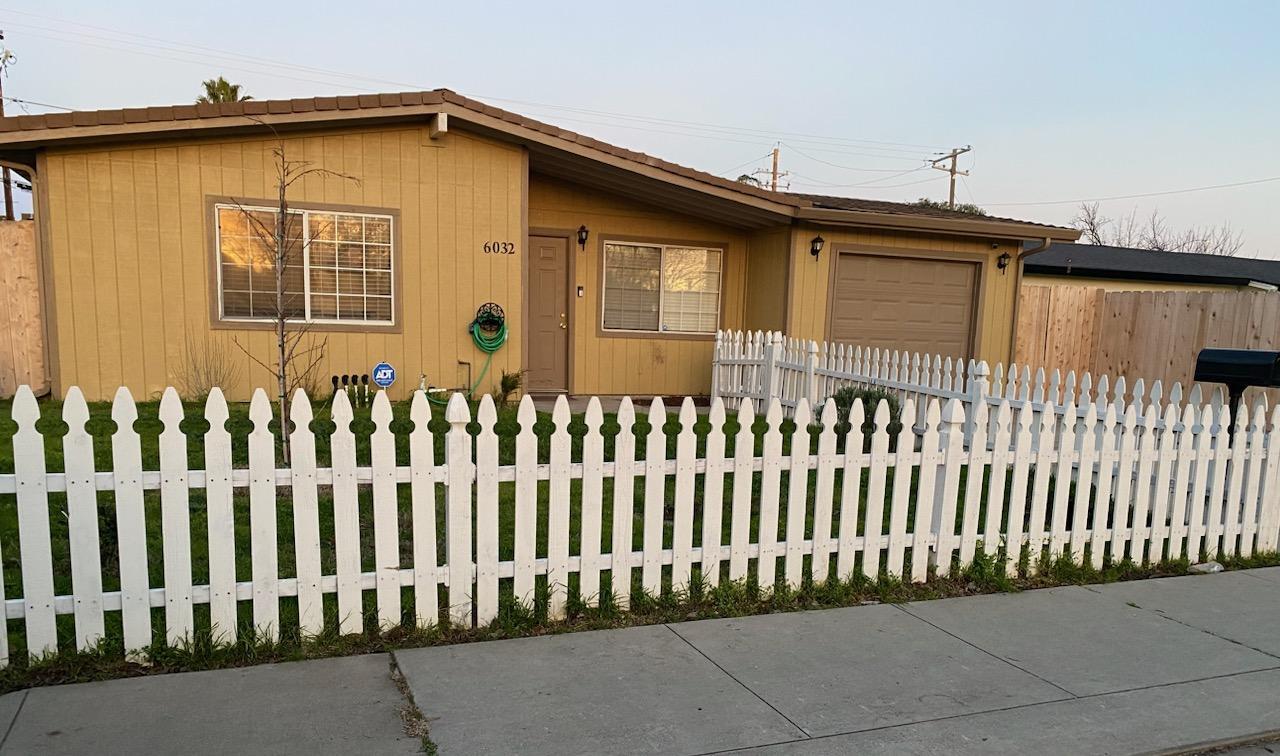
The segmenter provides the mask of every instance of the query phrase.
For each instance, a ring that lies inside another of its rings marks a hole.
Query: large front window
[[[290,209],[285,227],[284,296],[278,301],[276,294],[275,237],[278,211],[267,208],[220,205],[216,207],[218,269],[221,318],[229,320],[274,320],[281,314],[292,320],[312,322],[393,324],[393,283],[392,219],[389,215]]]
[[[606,242],[604,246],[604,281],[602,325],[604,330],[712,334],[717,329],[720,300],[722,250],[681,245],[646,244]]]

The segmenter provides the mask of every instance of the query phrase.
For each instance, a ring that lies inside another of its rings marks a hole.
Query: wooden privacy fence
[[[986,403],[977,403],[973,445],[962,446],[965,409],[958,400],[903,403],[901,428],[891,439],[888,406],[882,402],[871,412],[873,431],[863,437],[863,406],[852,405],[849,436],[840,436],[834,403],[824,402],[816,419],[802,397],[785,431],[780,400],[769,401],[761,437],[752,401],[740,401],[736,419],[717,397],[700,432],[692,400],[681,403],[672,455],[664,426],[670,419],[661,399],[653,400],[639,434],[632,402],[623,398],[616,416],[617,434],[606,444],[600,402],[590,399],[580,440],[571,435],[567,400],[556,400],[547,456],[540,457],[532,400],[522,399],[513,451],[502,461],[494,402],[485,396],[475,416],[459,394],[449,400],[440,455],[422,391],[412,399],[408,434],[391,430],[392,406],[381,392],[374,401],[367,465],[358,461],[352,410],[344,393],[335,396],[329,461],[318,459],[311,404],[301,392],[292,400],[291,465],[278,465],[270,401],[260,389],[249,406],[252,431],[236,445],[225,427],[229,407],[216,389],[203,409],[209,428],[195,449],[180,428],[184,408],[171,388],[161,400],[157,469],[144,469],[135,403],[124,388],[114,397],[109,469],[96,470],[86,403],[74,387],[64,403],[63,472],[47,471],[35,396],[24,386],[13,402],[15,473],[0,475],[0,496],[16,497],[21,596],[2,597],[7,618],[23,620],[27,651],[37,657],[59,648],[58,616],[67,614],[62,643],[86,650],[104,636],[108,616],[118,615],[125,649],[135,653],[158,638],[175,645],[205,630],[224,642],[236,639],[238,611],[248,612],[262,638],[279,638],[282,598],[296,602],[296,623],[302,634],[360,632],[367,611],[383,630],[402,623],[406,588],[413,591],[412,624],[486,625],[497,616],[501,595],[531,603],[537,581],[546,581],[549,617],[563,618],[571,587],[590,606],[606,592],[623,608],[636,590],[653,594],[753,576],[763,587],[885,573],[916,581],[970,563],[980,549],[1016,566],[1026,546],[1032,571],[1043,551],[1098,565],[1128,557],[1135,561],[1275,549],[1280,525],[1280,410],[1267,426],[1262,405],[1232,433],[1225,408],[1168,405],[1160,429],[1156,407],[1055,412],[1015,411],[1001,399],[989,424]],[[198,581],[192,554],[199,551],[208,568]],[[52,555],[69,553],[69,575],[62,573]],[[0,658],[9,659],[9,634],[0,632]],[[164,566],[153,582],[150,559]],[[237,539],[237,518],[249,529]]]
[[[993,370],[984,362],[901,351],[795,339],[776,332],[717,332],[713,356],[712,397],[750,400],[758,412],[772,399],[778,399],[787,414],[803,399],[814,405],[847,386],[883,388],[918,404],[932,398],[962,402],[970,419],[964,426],[966,445],[974,434],[975,407],[987,405],[988,413],[1003,400],[1015,411],[1029,405],[1037,417],[1043,411],[1062,413],[1070,406],[1081,419],[1092,404],[1099,418],[1112,406],[1120,417],[1131,404],[1141,416],[1147,406],[1156,407],[1157,426],[1162,428],[1164,407],[1179,407],[1185,398],[1181,383],[1174,383],[1167,392],[1159,379],[1149,386],[1140,377],[1130,388],[1123,375],[1113,381],[1105,374],[1094,379],[1090,373],[1060,372],[1011,364],[1007,372],[1000,363]],[[1226,401],[1221,386],[1206,391],[1200,384],[1193,384],[1185,401],[1198,406],[1206,399],[1217,409]],[[989,432],[985,442],[994,443],[994,434]],[[916,417],[918,430],[924,418]]]
[[[48,378],[44,358],[43,324],[38,276],[34,220],[0,221],[0,398],[11,398],[19,385],[30,384],[40,394],[48,390]]]
[[[1115,376],[1125,375],[1186,384],[1192,382],[1196,357],[1204,347],[1280,349],[1280,292],[1251,290],[1211,291],[1109,291],[1088,287],[1025,285],[1021,287],[1014,357],[1018,364]],[[1268,392],[1270,400],[1280,399],[1280,392]]]

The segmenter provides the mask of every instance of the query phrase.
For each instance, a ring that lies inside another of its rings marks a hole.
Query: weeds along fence
[[[970,564],[980,550],[1012,568],[1034,571],[1042,558],[1067,557],[1093,565],[1275,550],[1280,523],[1279,411],[1267,430],[1263,407],[1230,432],[1228,413],[1208,406],[1167,407],[1160,429],[1155,411],[1087,405],[1080,423],[1073,409],[1041,413],[1000,400],[989,423],[986,403],[977,403],[973,443],[964,447],[965,408],[958,399],[905,400],[896,426],[884,401],[871,409],[854,402],[844,426],[830,400],[814,414],[803,396],[785,423],[781,401],[770,399],[761,424],[752,401],[713,401],[704,418],[686,398],[673,419],[659,398],[640,414],[627,398],[607,421],[597,398],[578,419],[560,397],[547,424],[525,397],[514,416],[519,431],[499,435],[499,411],[487,396],[474,412],[459,394],[449,400],[441,428],[420,391],[397,422],[385,393],[375,396],[367,430],[342,392],[333,399],[331,435],[313,432],[313,406],[301,392],[292,399],[291,464],[280,462],[269,398],[259,389],[248,408],[248,433],[228,431],[229,405],[215,389],[201,411],[209,429],[193,432],[174,389],[165,392],[157,410],[162,431],[144,440],[135,427],[139,411],[125,389],[114,398],[110,439],[90,437],[87,405],[74,387],[61,406],[66,435],[47,439],[37,427],[41,407],[25,386],[14,399],[13,473],[0,474],[0,503],[16,508],[16,534],[2,531],[4,579],[8,632],[0,634],[0,656],[90,648],[112,632],[133,655],[154,643],[181,644],[195,637],[276,639],[285,625],[295,636],[447,623],[467,627],[492,622],[506,599],[529,603],[542,595],[550,620],[564,617],[569,599],[626,607],[639,591],[653,596],[743,579],[769,590],[837,577],[890,575],[917,582]]]
[[[985,362],[918,353],[797,339],[775,332],[718,331],[713,352],[712,395],[730,399],[750,399],[759,412],[775,397],[789,416],[803,397],[812,406],[848,386],[885,389],[904,399],[913,398],[918,406],[929,398],[962,401],[971,419],[965,426],[966,443],[973,435],[973,407],[985,403],[989,415],[1004,400],[1016,411],[1028,403],[1037,415],[1045,410],[1060,413],[1070,406],[1082,422],[1088,405],[1095,405],[1099,418],[1113,405],[1119,417],[1132,404],[1141,418],[1147,406],[1157,407],[1157,427],[1162,427],[1165,406],[1179,407],[1185,398],[1181,383],[1172,383],[1167,392],[1159,379],[1149,385],[1140,377],[1129,387],[1125,377],[1093,376],[1089,373],[1050,371],[1011,364],[1008,370],[1000,363],[993,369]],[[1193,384],[1184,401],[1197,406],[1208,400],[1219,414],[1226,400],[1220,386],[1207,392],[1198,384]],[[988,428],[988,443],[995,436]]]

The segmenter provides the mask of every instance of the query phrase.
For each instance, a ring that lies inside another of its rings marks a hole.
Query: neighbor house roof
[[[418,120],[444,113],[474,129],[531,145],[531,168],[557,174],[568,171],[563,159],[574,156],[608,161],[616,168],[717,196],[720,200],[747,205],[776,221],[791,218],[821,223],[845,223],[984,234],[1007,237],[1073,239],[1079,236],[1074,229],[1020,220],[980,216],[912,204],[770,191],[630,150],[492,106],[445,89],[427,91],[147,107],[0,117],[0,155],[19,155],[48,145],[84,142],[190,137],[211,130],[248,131],[267,123],[276,129],[302,128],[343,123]],[[736,216],[722,206],[727,221]],[[593,175],[585,177],[602,181],[611,177]],[[764,223],[764,216],[756,215],[755,222]]]
[[[1280,261],[1254,258],[1178,252],[1158,252],[1124,247],[1063,243],[1055,243],[1045,250],[1025,257],[1024,271],[1029,274],[1058,275],[1062,276],[1195,283],[1207,283],[1245,286],[1253,283],[1280,286]]]

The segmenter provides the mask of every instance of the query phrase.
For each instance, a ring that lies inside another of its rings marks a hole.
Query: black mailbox
[[[1197,358],[1194,381],[1226,384],[1230,397],[1230,407],[1234,417],[1238,412],[1240,402],[1244,389],[1251,386],[1268,387],[1280,387],[1280,351],[1239,349],[1206,348],[1201,350]]]

